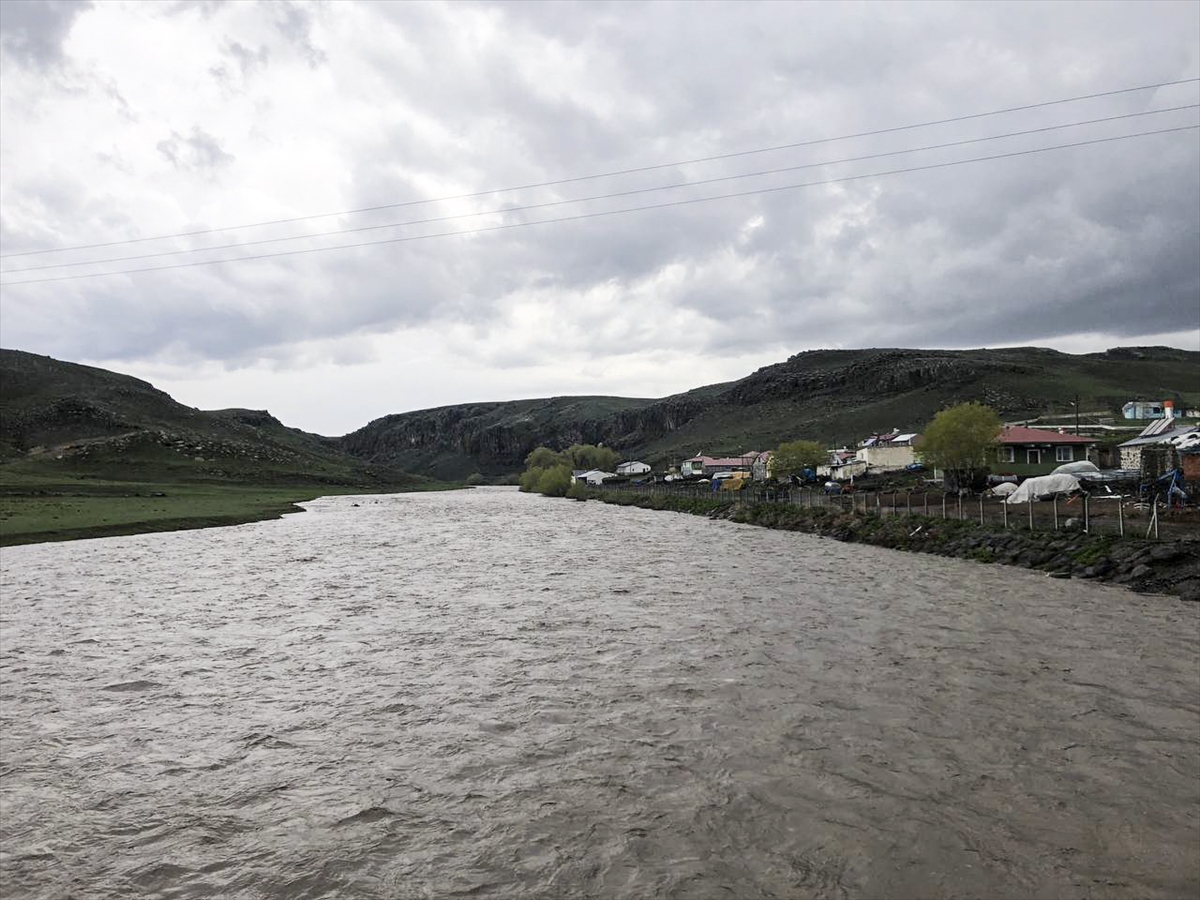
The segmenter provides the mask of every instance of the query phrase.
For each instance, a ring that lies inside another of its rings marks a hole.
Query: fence
[[[811,488],[752,486],[740,491],[713,491],[708,484],[683,484],[665,483],[643,484],[604,484],[601,490],[736,503],[776,502],[815,508],[831,508],[881,516],[916,515],[934,518],[968,520],[979,524],[1034,531],[1079,530],[1088,533],[1108,533],[1123,536],[1157,539],[1196,537],[1200,532],[1200,521],[1180,518],[1157,498],[1151,503],[1116,494],[1097,496],[1079,495],[1031,503],[1007,504],[999,497],[932,492],[904,491],[862,491],[834,494]]]

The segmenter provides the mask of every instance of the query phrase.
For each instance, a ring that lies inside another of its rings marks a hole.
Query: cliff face
[[[747,449],[763,449],[799,437],[840,442],[871,431],[899,427],[921,429],[944,406],[972,400],[988,404],[1009,419],[1070,410],[1077,394],[1086,409],[1110,408],[1137,393],[1166,397],[1188,388],[1200,366],[1200,354],[1160,347],[1077,356],[1037,348],[961,351],[890,349],[809,351],[728,384],[716,385],[653,401],[612,398],[561,398],[452,406],[384,417],[338,440],[353,455],[443,477],[462,477],[475,470],[490,475],[521,470],[525,456],[540,444],[559,450],[574,443],[602,443],[630,456],[647,455],[654,462],[698,451],[735,453]]]

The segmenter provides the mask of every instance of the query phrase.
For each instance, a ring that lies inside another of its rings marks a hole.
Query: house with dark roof
[[[753,464],[762,455],[757,451],[749,451],[737,457],[711,457],[700,454],[683,461],[680,472],[683,477],[710,476],[719,472],[746,471],[751,471]]]
[[[1192,453],[1200,450],[1200,426],[1175,426],[1172,420],[1160,420],[1159,423],[1149,426],[1137,437],[1119,445],[1122,468],[1139,469],[1144,467],[1147,451],[1167,450],[1166,459],[1176,458],[1182,452]],[[1155,468],[1161,468],[1165,463],[1160,460]],[[1175,456],[1170,456],[1173,449]]]
[[[993,471],[998,474],[1009,474],[1021,476],[1032,476],[1049,474],[1056,467],[1065,463],[1089,459],[1089,455],[1094,455],[1097,442],[1095,438],[1056,431],[1016,425],[1003,426],[995,451]]]

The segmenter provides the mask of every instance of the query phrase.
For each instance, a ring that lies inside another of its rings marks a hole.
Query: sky
[[[455,403],[585,394],[656,397],[742,376],[804,350],[824,348],[1045,346],[1076,354],[1125,345],[1200,346],[1200,2],[602,2],[95,2],[4,0],[0,12],[0,345],[143,377],[190,407],[268,409],[288,425],[327,435],[345,434],[382,415]]]

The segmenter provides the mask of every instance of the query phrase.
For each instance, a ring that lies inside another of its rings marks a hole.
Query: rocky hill
[[[385,416],[341,438],[323,437],[286,427],[266,411],[239,409],[204,411],[184,406],[143,380],[15,350],[0,350],[0,463],[83,465],[93,472],[130,474],[131,467],[167,467],[177,476],[275,483],[297,478],[334,484],[402,483],[400,470],[443,479],[462,479],[476,471],[492,477],[520,471],[527,453],[539,444],[561,449],[575,443],[602,443],[657,465],[697,454],[734,455],[798,438],[848,445],[868,433],[895,428],[921,430],[939,409],[968,399],[986,402],[1008,420],[1072,412],[1077,397],[1081,411],[1118,420],[1120,406],[1131,399],[1176,399],[1178,406],[1200,407],[1200,352],[1152,348],[1119,348],[1098,354],[1070,355],[1039,348],[957,351],[900,349],[805,351],[733,382],[711,385],[657,400],[591,396],[464,404]]]
[[[76,470],[122,478],[155,473],[178,478],[256,483],[407,484],[420,479],[343,453],[335,440],[288,428],[266,411],[238,409],[203,411],[182,405],[148,383],[125,375],[15,350],[0,350],[0,461],[9,467]]]
[[[1169,348],[1117,348],[1104,353],[1073,355],[1038,348],[956,351],[902,349],[826,350],[801,353],[733,382],[709,386],[658,400],[574,397],[451,406],[383,417],[340,439],[341,446],[353,455],[443,477],[462,477],[475,470],[491,476],[519,470],[525,455],[539,443],[559,450],[573,443],[602,443],[659,465],[701,452],[718,455],[772,447],[785,440],[805,438],[836,444],[851,443],[867,433],[894,428],[921,430],[942,407],[970,400],[985,402],[1009,420],[1073,412],[1077,398],[1080,410],[1119,418],[1121,405],[1132,398],[1176,399],[1181,405],[1200,406],[1200,353]]]

